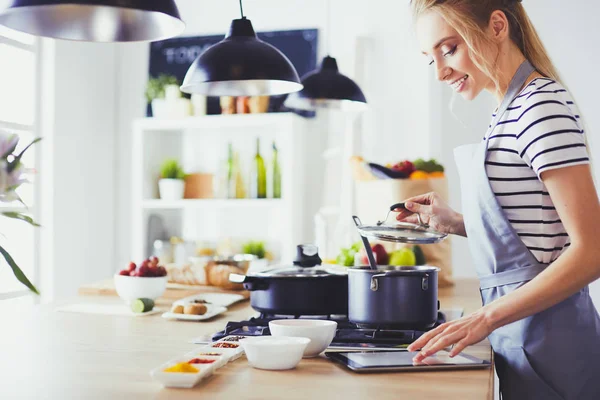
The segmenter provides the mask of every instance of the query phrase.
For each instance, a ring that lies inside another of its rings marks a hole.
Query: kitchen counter
[[[192,389],[167,389],[151,379],[148,371],[164,362],[198,347],[190,343],[190,339],[206,336],[223,329],[226,322],[246,319],[254,313],[247,301],[235,304],[224,314],[208,322],[165,321],[159,314],[138,317],[88,314],[53,311],[58,306],[73,303],[118,304],[119,298],[92,296],[80,296],[73,301],[26,308],[14,308],[4,314],[1,328],[2,348],[0,360],[0,398],[5,399],[186,399],[207,398],[230,399],[388,399],[493,399],[493,369],[462,371],[357,374],[327,360],[324,356],[303,360],[296,369],[287,371],[262,371],[250,367],[244,357],[218,370],[215,375]],[[480,308],[478,285],[475,280],[458,280],[456,287],[439,290],[442,308],[463,308],[468,313]],[[491,360],[491,349],[487,340],[467,349],[466,353]],[[170,300],[157,301],[157,307],[168,309]]]

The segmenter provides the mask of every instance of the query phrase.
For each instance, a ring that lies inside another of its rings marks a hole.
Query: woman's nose
[[[436,79],[439,81],[445,81],[447,77],[451,74],[452,71],[450,67],[443,65],[441,65],[437,64],[439,65],[436,70]]]

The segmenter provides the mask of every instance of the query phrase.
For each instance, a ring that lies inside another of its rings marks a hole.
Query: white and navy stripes
[[[584,139],[584,133],[577,108],[567,91],[556,81],[546,78],[537,78],[524,88],[518,96],[514,99],[494,130],[486,133],[484,140],[489,137],[488,152],[486,159],[486,170],[492,189],[512,226],[523,241],[539,262],[549,263],[555,260],[570,244],[568,235],[557,213],[551,198],[541,179],[542,172],[552,169],[589,163],[589,158]]]

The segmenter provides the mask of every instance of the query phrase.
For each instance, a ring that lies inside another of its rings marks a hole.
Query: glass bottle
[[[260,153],[260,140],[258,137],[256,140],[256,153],[254,159],[251,178],[251,198],[266,198],[266,169],[264,161]]]
[[[281,172],[279,163],[278,158],[278,150],[274,141],[272,144],[273,151],[272,162],[272,176],[273,198],[281,198]]]

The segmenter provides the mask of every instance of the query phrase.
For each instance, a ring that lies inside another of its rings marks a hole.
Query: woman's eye
[[[454,54],[456,52],[458,45],[454,45],[449,51],[443,54],[444,57],[450,56]]]

